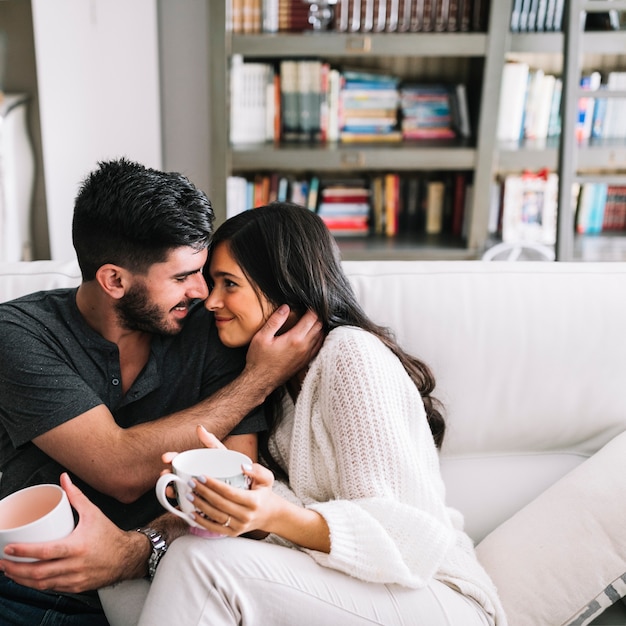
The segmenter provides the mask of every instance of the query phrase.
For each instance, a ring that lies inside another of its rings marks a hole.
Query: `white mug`
[[[7,496],[0,501],[0,555],[7,560],[30,562],[38,560],[30,558],[13,556],[4,554],[4,547],[11,543],[24,543],[43,542],[61,539],[69,535],[74,529],[74,516],[65,491],[57,484],[41,484],[25,488]]]
[[[194,504],[185,497],[192,492],[189,481],[199,476],[210,476],[235,487],[249,489],[251,480],[242,472],[242,464],[252,464],[251,459],[242,453],[233,450],[212,448],[204,448],[185,451],[175,456],[172,462],[172,472],[165,473],[158,479],[155,489],[158,500],[164,508],[185,520],[190,526],[202,530],[202,536],[213,537],[221,537],[225,535],[208,531],[194,521],[190,516],[195,510]],[[180,509],[172,506],[166,495],[166,489],[171,483],[175,483],[178,504]]]

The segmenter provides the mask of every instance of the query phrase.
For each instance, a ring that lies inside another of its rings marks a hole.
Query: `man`
[[[256,433],[266,426],[259,406],[269,393],[301,366],[320,345],[320,324],[309,314],[287,333],[275,336],[289,313],[282,307],[256,336],[246,353],[225,348],[219,341],[211,316],[201,304],[209,292],[202,274],[214,218],[208,198],[180,174],[160,172],[123,159],[103,163],[85,180],[76,198],[73,222],[73,241],[83,278],[79,288],[41,292],[0,305],[0,449],[0,497],[35,483],[58,482],[60,474],[80,518],[76,530],[67,540],[35,549],[42,562],[33,565],[0,561],[0,614],[8,624],[106,624],[95,592],[73,595],[127,577],[146,575],[149,556],[154,570],[167,542],[187,529],[164,516],[139,533],[133,532],[163,513],[154,496],[154,485],[162,468],[161,453],[201,446],[195,431],[200,423],[228,444],[256,458]],[[106,552],[112,536],[121,548],[121,562]],[[120,569],[132,561],[132,572]],[[97,514],[100,508],[113,523]]]

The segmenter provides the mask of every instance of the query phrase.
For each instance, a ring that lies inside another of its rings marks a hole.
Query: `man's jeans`
[[[101,610],[78,599],[48,592],[43,592],[18,585],[0,573],[0,626],[109,626]]]

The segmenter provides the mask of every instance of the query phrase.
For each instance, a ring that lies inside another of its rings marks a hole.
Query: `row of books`
[[[562,88],[562,78],[546,73],[541,69],[533,69],[525,62],[509,62],[504,65],[502,77],[499,108],[500,112],[497,129],[497,138],[502,141],[518,141],[522,139],[543,139],[560,135],[561,127],[560,107]]]
[[[545,139],[549,137],[557,137],[561,131],[560,107],[562,87],[562,79],[538,69],[532,69],[526,62],[510,62],[505,64],[503,72],[499,108],[500,113],[496,136],[503,141],[518,141],[522,139]],[[626,71],[610,71],[604,79],[599,71],[593,71],[581,77],[581,88],[590,92],[589,97],[580,97],[578,103],[578,118],[576,128],[576,138],[580,142],[596,139],[626,137],[626,118],[622,113],[624,106],[624,100],[619,98],[602,98],[601,93],[606,90],[621,91],[626,89]]]
[[[556,173],[543,170],[538,172],[524,172],[520,174],[508,174],[495,186],[490,218],[489,233],[500,235],[504,242],[515,243],[527,241],[549,245],[555,245],[556,235],[558,197],[558,177]],[[578,234],[593,234],[626,231],[626,185],[621,185],[598,182],[587,182],[582,184],[575,183],[572,190],[572,208],[575,212],[575,229]]]
[[[446,32],[485,31],[487,26],[488,0],[337,0],[333,29],[340,32]]]
[[[448,32],[485,31],[487,26],[488,0],[337,0],[326,8],[332,12],[327,24],[327,30],[339,32]],[[236,34],[291,32],[299,32],[313,29],[314,21],[311,17],[311,3],[304,0],[230,0],[227,6],[227,29]]]
[[[578,186],[576,216],[576,231],[581,234],[594,234],[619,231],[626,231],[626,185],[616,185],[598,182],[594,183],[588,182]]]
[[[512,32],[527,32],[560,31],[562,28],[563,17],[565,5],[565,0],[514,0],[511,17],[510,26]]]
[[[231,63],[231,91],[230,140],[233,145],[263,142],[293,141],[312,142],[338,141],[347,142],[371,142],[422,139],[470,138],[471,130],[465,84],[400,83],[398,77],[379,71],[339,69],[320,59],[283,59],[276,64],[261,62],[244,62],[242,55],[233,55]]]
[[[510,24],[511,32],[529,32],[558,31],[562,30],[565,4],[567,0],[514,0]],[[626,16],[624,11],[612,10],[604,12],[585,13],[585,30],[589,31],[616,30],[622,29],[626,23]]]
[[[227,184],[227,217],[275,201],[288,201],[304,206],[318,213],[333,234],[338,237],[372,235],[394,237],[399,235],[446,234],[461,238],[466,236],[472,185],[470,172],[386,173],[340,178],[311,175],[300,177],[275,172],[255,174],[249,177],[231,176]]]

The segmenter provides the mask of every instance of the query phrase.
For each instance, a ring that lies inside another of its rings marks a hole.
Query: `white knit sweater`
[[[340,327],[330,333],[304,379],[295,407],[287,396],[285,403],[285,416],[269,445],[272,454],[289,475],[290,487],[277,481],[274,489],[290,500],[317,511],[324,517],[330,529],[331,549],[329,554],[306,550],[316,562],[365,581],[396,584],[416,588],[426,586],[432,578],[439,579],[477,601],[498,626],[506,625],[506,620],[494,586],[476,558],[471,540],[462,530],[462,515],[445,506],[445,488],[440,474],[438,454],[428,425],[422,400],[419,393],[395,355],[374,335],[353,327]],[[269,536],[268,541],[285,544],[279,537]]]

